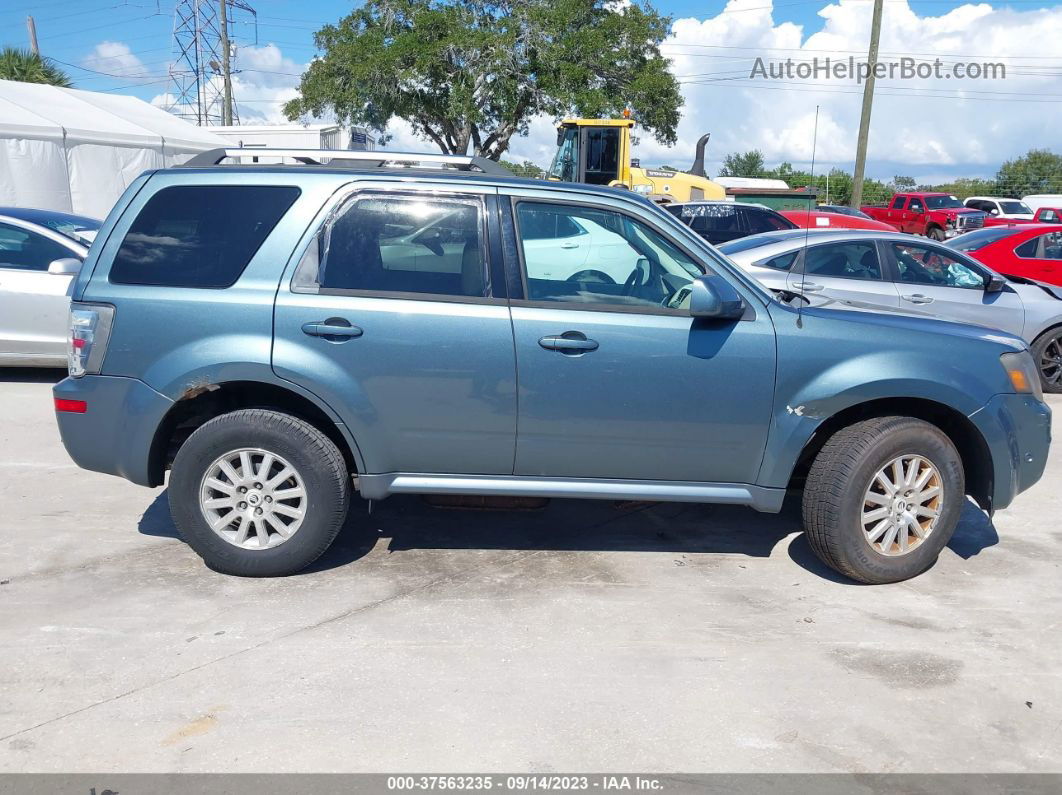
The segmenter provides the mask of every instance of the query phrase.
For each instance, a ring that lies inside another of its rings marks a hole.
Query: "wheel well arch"
[[[298,392],[276,384],[252,381],[235,381],[216,384],[201,385],[187,391],[170,409],[156,430],[149,453],[149,478],[152,486],[162,485],[166,471],[172,463],[179,449],[191,434],[202,425],[217,416],[240,409],[270,409],[286,413],[308,422],[327,436],[336,445],[343,457],[349,471],[356,474],[358,470],[355,452],[332,418],[320,407],[311,400]]]
[[[1062,322],[1057,322],[1038,331],[1038,332],[1029,343],[1030,349],[1041,337],[1050,332],[1062,329]]]
[[[877,399],[849,406],[833,415],[819,425],[802,450],[787,486],[791,489],[802,488],[812,463],[827,440],[836,432],[857,422],[878,417],[893,416],[913,417],[930,423],[946,434],[955,446],[963,463],[967,491],[984,510],[991,510],[993,483],[993,471],[991,454],[987,443],[975,425],[962,413],[944,404],[921,398],[904,397]]]

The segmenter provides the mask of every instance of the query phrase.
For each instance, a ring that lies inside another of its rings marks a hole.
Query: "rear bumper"
[[[53,388],[53,397],[85,401],[88,409],[83,414],[63,412],[56,413],[61,439],[71,458],[82,468],[120,476],[140,485],[150,486],[150,453],[155,433],[173,402],[135,378],[94,375],[79,378],[66,378]]]
[[[1044,473],[1051,439],[1051,409],[1030,395],[1000,394],[991,399],[984,407],[968,417],[980,430],[990,450],[993,470],[992,509],[999,510],[1007,507],[1017,495],[1037,482]]]

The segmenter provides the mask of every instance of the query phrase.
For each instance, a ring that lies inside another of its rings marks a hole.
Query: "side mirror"
[[[737,319],[743,316],[745,311],[745,302],[734,288],[724,279],[715,275],[704,275],[695,279],[691,285],[690,304],[690,316],[721,319]]]
[[[1006,280],[997,275],[993,274],[989,275],[984,288],[986,293],[994,293],[1002,291],[1006,284]]]
[[[563,144],[565,133],[564,127],[558,127],[557,132],[556,144],[559,148]]]
[[[82,265],[82,261],[74,257],[57,259],[51,262],[48,267],[47,272],[51,274],[62,275],[72,275],[77,274],[80,270]]]
[[[999,215],[999,211],[997,208],[993,208],[989,210],[990,214],[994,216],[998,216]]]

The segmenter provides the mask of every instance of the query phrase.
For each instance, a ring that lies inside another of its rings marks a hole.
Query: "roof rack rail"
[[[237,164],[249,161],[258,163],[258,158],[284,158],[294,160],[299,165],[372,168],[417,167],[451,168],[462,171],[477,171],[488,174],[513,176],[512,172],[497,162],[482,157],[441,154],[379,151],[267,148],[219,148],[198,153],[180,167],[198,168],[222,165],[227,160]]]

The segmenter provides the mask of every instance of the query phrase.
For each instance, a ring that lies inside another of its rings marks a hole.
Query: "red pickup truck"
[[[887,223],[902,232],[921,235],[940,241],[971,230],[984,227],[987,214],[982,211],[967,209],[958,198],[950,194],[926,192],[895,193],[887,205],[862,206],[862,211],[876,220]]]

